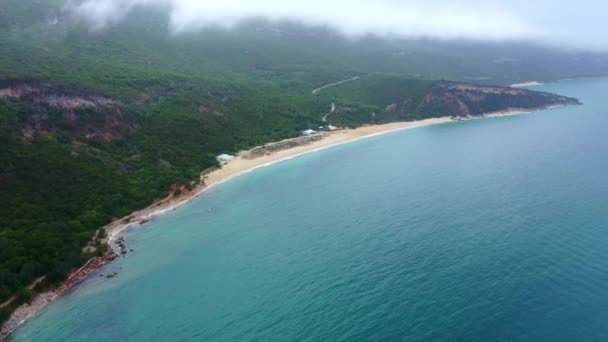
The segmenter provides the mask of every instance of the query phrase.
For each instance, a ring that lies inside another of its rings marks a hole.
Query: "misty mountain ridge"
[[[507,41],[503,42],[401,38],[397,35],[387,36],[368,35],[350,38],[327,26],[309,26],[292,22],[272,22],[262,18],[253,18],[242,22],[230,29],[208,27],[176,34],[171,32],[168,13],[162,6],[137,6],[125,16],[99,30],[67,9],[66,2],[56,1],[27,3],[10,0],[0,18],[9,25],[7,40],[2,39],[8,50],[18,48],[21,55],[27,53],[60,63],[72,63],[75,58],[84,59],[86,55],[111,61],[115,68],[138,68],[145,72],[153,72],[156,67],[180,76],[219,79],[242,77],[302,90],[360,73],[396,73],[406,77],[434,79],[447,79],[498,84],[507,84],[531,80],[544,81],[604,74],[608,69],[608,58],[602,53],[559,49],[530,42]],[[0,60],[7,69],[20,70],[19,58],[9,53]],[[30,63],[29,70],[36,64],[43,62]]]

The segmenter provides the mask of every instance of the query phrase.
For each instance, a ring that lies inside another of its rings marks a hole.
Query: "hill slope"
[[[541,108],[549,105],[576,103],[574,99],[523,90],[436,81],[442,79],[503,84],[531,79],[542,80],[603,74],[608,71],[603,55],[565,52],[523,43],[498,44],[462,42],[454,43],[425,40],[385,39],[369,36],[354,41],[325,28],[312,28],[286,22],[274,24],[261,20],[250,20],[230,31],[212,29],[175,36],[167,31],[167,15],[157,8],[141,7],[115,26],[103,31],[91,31],[63,10],[63,1],[33,1],[7,0],[0,10],[0,117],[0,283],[0,302],[19,292],[19,301],[0,310],[0,321],[19,302],[28,299],[25,287],[40,275],[48,275],[36,290],[59,283],[70,270],[104,249],[82,251],[100,226],[168,195],[173,184],[188,186],[199,179],[199,171],[217,164],[214,156],[297,135],[303,129],[328,124],[322,120],[333,102],[337,111],[325,119],[335,125],[348,126],[450,115],[474,115],[513,108]],[[312,95],[312,89],[357,76],[357,80],[326,88]]]

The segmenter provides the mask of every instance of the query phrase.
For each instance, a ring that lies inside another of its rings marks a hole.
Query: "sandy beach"
[[[239,152],[236,158],[219,168],[200,176],[205,181],[196,186],[190,191],[183,191],[181,196],[176,197],[170,196],[128,216],[117,220],[105,226],[109,243],[114,249],[116,241],[125,229],[137,227],[165,213],[174,209],[196,197],[212,187],[249,172],[306,154],[362,139],[396,131],[452,122],[486,118],[524,114],[542,110],[511,109],[505,111],[485,114],[480,116],[458,117],[441,117],[409,122],[399,122],[377,125],[369,125],[351,129],[341,129],[329,132],[320,132],[318,137],[311,142],[253,157],[251,153],[253,149]],[[36,295],[30,304],[24,304],[15,311],[9,320],[5,322],[0,330],[1,341],[26,320],[38,312],[60,295],[93,274],[103,265],[109,263],[113,259],[93,258],[98,260],[88,263],[69,277],[70,281],[63,284],[57,289]]]
[[[449,117],[442,117],[409,122],[398,122],[379,125],[368,125],[353,129],[342,129],[330,132],[321,132],[322,137],[318,140],[291,148],[281,150],[255,158],[247,157],[251,150],[242,151],[237,154],[235,159],[225,164],[220,168],[204,175],[204,183],[195,187],[191,192],[177,198],[168,198],[110,224],[105,227],[110,241],[114,241],[123,230],[150,220],[157,216],[174,209],[194,198],[212,187],[259,168],[268,166],[306,154],[362,139],[395,131],[463,120]],[[523,111],[489,114],[485,117],[508,115],[523,114]],[[467,119],[478,118],[472,117]]]
[[[525,82],[521,83],[511,84],[510,87],[518,88],[523,87],[536,86],[544,84],[536,81],[528,81],[530,82]]]
[[[135,212],[124,218],[115,221],[105,227],[110,242],[115,241],[122,231],[149,221],[184,204],[212,187],[249,172],[306,154],[311,153],[343,144],[392,132],[445,123],[525,114],[553,108],[559,106],[551,106],[534,110],[516,108],[477,116],[457,117],[450,116],[405,122],[398,122],[376,125],[367,125],[351,129],[341,129],[329,132],[322,132],[320,139],[313,142],[274,152],[255,158],[248,158],[249,153],[256,148],[239,152],[234,159],[219,168],[204,175],[204,182],[196,186],[193,190],[178,197],[169,197],[146,208]]]
[[[354,141],[395,131],[451,122],[460,120],[449,117],[442,117],[409,122],[398,122],[379,125],[368,125],[353,129],[342,129],[330,132],[321,132],[322,138],[310,143],[278,151],[255,158],[247,158],[248,154],[254,149],[239,152],[233,160],[225,164],[220,168],[204,175],[204,183],[199,184],[190,192],[176,198],[167,198],[139,211],[137,211],[126,217],[113,222],[105,227],[110,242],[115,241],[121,232],[128,228],[147,222],[157,216],[174,209],[194,198],[212,187],[259,168],[268,166],[306,154]],[[487,114],[495,116],[522,114],[523,112],[514,112]]]

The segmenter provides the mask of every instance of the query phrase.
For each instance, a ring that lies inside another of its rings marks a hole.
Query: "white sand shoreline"
[[[440,118],[441,122],[426,123],[414,126],[408,126],[390,129],[361,136],[327,145],[321,146],[285,156],[278,159],[273,159],[263,163],[255,165],[249,168],[243,169],[236,173],[225,176],[221,176],[205,186],[195,190],[194,194],[185,198],[178,202],[141,216],[137,216],[133,217],[134,222],[127,223],[119,227],[111,227],[107,226],[109,241],[114,241],[120,233],[132,226],[140,225],[137,221],[144,220],[150,220],[167,212],[175,209],[195,198],[214,187],[222,184],[240,176],[247,174],[261,168],[267,167],[305,155],[360,140],[393,132],[409,129],[417,128],[442,123],[455,122],[460,121],[449,118]],[[227,164],[229,164],[240,159],[236,159]],[[284,151],[291,151],[291,148]],[[403,122],[406,123],[415,123],[413,122]],[[366,126],[369,127],[378,127],[376,126]]]
[[[250,150],[239,152],[236,158],[219,169],[210,173],[207,177],[206,185],[195,188],[192,194],[176,200],[166,205],[162,205],[154,210],[148,211],[156,206],[156,204],[129,215],[131,222],[117,225],[118,220],[105,227],[109,237],[109,241],[114,241],[120,233],[132,226],[138,226],[140,221],[148,221],[180,206],[199,196],[209,189],[233,179],[261,168],[270,166],[305,155],[345,144],[394,132],[447,123],[528,114],[554,108],[561,106],[557,105],[534,110],[520,109],[513,109],[476,116],[458,117],[442,117],[413,121],[389,123],[385,124],[364,126],[352,129],[346,129],[333,132],[321,140],[308,144],[284,150],[254,159],[245,159],[241,156]],[[330,139],[337,135],[339,139]]]
[[[244,158],[243,155],[251,150],[239,152],[236,158],[219,169],[211,172],[205,176],[205,185],[198,185],[189,194],[183,195],[178,198],[168,198],[113,222],[104,227],[108,235],[108,244],[115,242],[119,235],[129,228],[139,226],[143,223],[175,209],[212,188],[235,178],[259,169],[312,153],[353,142],[394,132],[446,123],[526,114],[540,111],[560,106],[552,106],[533,110],[519,109],[513,109],[476,116],[460,117],[441,117],[408,122],[397,122],[378,125],[370,125],[352,129],[344,129],[328,133],[321,139],[310,143],[279,151],[253,159]],[[67,287],[61,291],[55,290],[37,294],[30,304],[24,304],[15,311],[9,320],[4,323],[0,330],[0,341],[7,337],[22,324],[56,299],[61,293],[71,288]],[[97,272],[91,272],[84,275],[84,279]]]
[[[509,85],[510,87],[517,88],[523,87],[536,86],[543,85],[543,83],[536,81],[529,81],[527,82],[517,83]]]

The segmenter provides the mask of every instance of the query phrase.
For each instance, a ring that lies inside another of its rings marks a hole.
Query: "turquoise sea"
[[[216,187],[186,205],[126,234],[127,245],[136,251],[100,271],[119,273],[112,280],[95,276],[42,311],[11,336],[14,341],[236,341],[264,340],[281,341],[307,340],[446,341],[608,341],[608,96],[608,79],[581,79],[540,86],[534,88],[580,98],[586,105],[554,109],[528,115],[460,122],[390,133],[314,153],[253,172]]]

